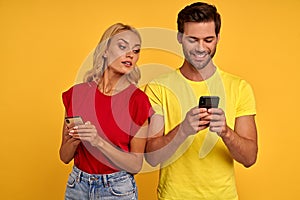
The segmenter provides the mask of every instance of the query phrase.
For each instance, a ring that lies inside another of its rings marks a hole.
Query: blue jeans
[[[65,196],[65,200],[137,200],[137,189],[135,181],[133,175],[128,173],[124,171],[108,174],[90,174],[82,171],[74,166],[72,171],[68,179],[66,191]]]

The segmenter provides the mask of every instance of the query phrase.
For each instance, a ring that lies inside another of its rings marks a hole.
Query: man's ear
[[[217,44],[220,40],[220,33],[218,33],[217,38]]]
[[[182,41],[183,33],[178,32],[177,35],[177,40],[181,45],[182,43]]]

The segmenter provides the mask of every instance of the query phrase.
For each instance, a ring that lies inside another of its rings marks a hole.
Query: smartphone
[[[65,122],[68,128],[71,128],[77,125],[79,125],[84,124],[84,123],[81,117],[79,116],[73,116],[71,117],[65,117]]]
[[[217,96],[201,96],[199,100],[199,108],[208,108],[206,109],[213,108],[218,108],[219,102],[219,97]]]

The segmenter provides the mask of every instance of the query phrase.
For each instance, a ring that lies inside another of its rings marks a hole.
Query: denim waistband
[[[90,174],[83,171],[79,169],[75,166],[73,166],[73,169],[72,174],[76,176],[74,177],[78,183],[79,182],[82,181],[87,182],[91,184],[102,184],[107,187],[108,185],[109,187],[109,183],[117,181],[123,176],[129,175],[133,176],[132,175],[125,171],[121,171],[113,173],[107,174]]]

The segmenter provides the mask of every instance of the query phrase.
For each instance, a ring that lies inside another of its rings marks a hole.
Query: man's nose
[[[198,43],[196,50],[201,51],[205,51],[205,46],[204,41],[201,41],[201,39]]]

